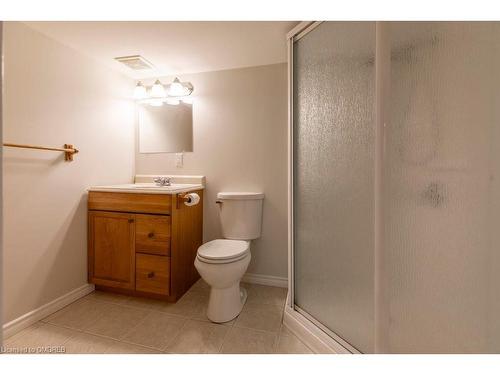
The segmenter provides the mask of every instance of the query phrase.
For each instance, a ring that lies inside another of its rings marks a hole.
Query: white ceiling
[[[162,21],[160,22],[26,22],[27,25],[56,40],[98,60],[112,68],[121,72],[134,79],[158,77],[175,74],[192,73],[221,70],[286,62],[286,33],[295,26],[297,22],[177,22]],[[140,54],[155,66],[154,70],[144,71],[134,71],[118,62],[114,61],[114,57]]]

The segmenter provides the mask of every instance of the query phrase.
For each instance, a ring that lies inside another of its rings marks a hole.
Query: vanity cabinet
[[[176,301],[200,278],[194,266],[197,249],[202,243],[203,190],[196,190],[201,199],[197,205],[187,206],[183,203],[182,194],[150,194],[90,191],[88,198],[88,260],[89,282],[95,284],[97,289],[119,292],[134,295],[164,299],[170,301]]]

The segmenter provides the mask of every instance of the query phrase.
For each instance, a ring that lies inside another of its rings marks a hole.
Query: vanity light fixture
[[[180,82],[179,78],[177,76],[169,86],[168,89],[168,95],[174,97],[180,97],[187,96],[191,94],[193,90],[193,86],[188,82]]]
[[[148,96],[146,88],[142,83],[143,82],[139,81],[136,86],[134,90],[134,99],[140,100],[142,99],[146,99]]]
[[[190,96],[193,91],[193,85],[189,82],[182,82],[176,77],[172,83],[164,86],[158,78],[154,83],[153,86],[148,87],[144,86],[139,80],[134,90],[134,99],[140,102],[149,104],[152,106],[160,106],[164,103],[171,105],[179,105],[182,101],[183,103],[192,104],[193,100]]]
[[[160,81],[161,80],[156,80],[154,84],[151,89],[151,97],[156,98],[162,98],[166,96],[165,88],[164,87]]]

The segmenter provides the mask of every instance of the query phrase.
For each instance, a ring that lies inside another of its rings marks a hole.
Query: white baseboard
[[[255,284],[271,286],[286,288],[288,287],[288,282],[287,278],[267,275],[247,273],[243,276],[242,281],[245,282]]]
[[[315,353],[328,354],[350,354],[350,352],[317,327],[296,311],[290,307],[287,299],[287,305],[286,303],[283,319],[283,324],[307,346]]]
[[[75,289],[64,295],[44,305],[21,316],[3,325],[3,338],[5,339],[15,334],[42,319],[70,304],[80,298],[92,292],[95,288],[93,284],[87,284]]]

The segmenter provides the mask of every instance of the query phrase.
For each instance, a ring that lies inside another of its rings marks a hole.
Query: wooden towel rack
[[[3,146],[6,147],[22,148],[33,149],[64,152],[65,154],[65,161],[73,161],[73,155],[79,152],[80,151],[72,146],[74,145],[68,144],[64,144],[64,147],[62,148],[46,147],[42,146],[30,145],[19,144],[9,143],[3,143]]]

